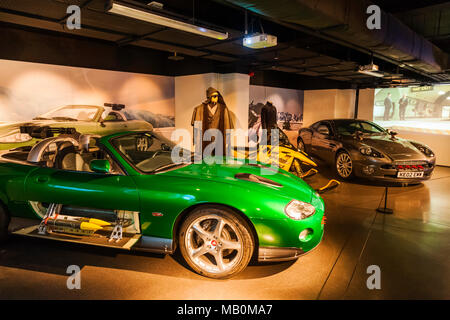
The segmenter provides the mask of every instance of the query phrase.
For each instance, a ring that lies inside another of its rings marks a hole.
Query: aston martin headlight
[[[302,220],[307,218],[311,216],[315,213],[315,207],[308,203],[296,200],[292,200],[285,208],[285,214],[290,218],[296,220]]]
[[[372,157],[383,158],[384,156],[379,152],[368,146],[363,146],[359,149],[361,154]]]
[[[434,155],[434,153],[430,149],[423,145],[417,143],[413,143],[411,142],[418,150],[428,157],[433,157]]]
[[[16,133],[1,137],[0,138],[0,143],[18,143],[30,141],[32,138],[30,135],[22,133]]]

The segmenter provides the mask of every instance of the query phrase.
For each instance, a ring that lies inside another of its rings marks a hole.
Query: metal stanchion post
[[[387,208],[388,189],[388,188],[386,185],[385,189],[384,198],[384,207],[382,208],[379,207],[375,210],[378,212],[385,214],[391,214],[393,213],[393,209]]]

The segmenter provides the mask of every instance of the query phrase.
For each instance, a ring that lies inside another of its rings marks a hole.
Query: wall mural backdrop
[[[426,132],[442,134],[450,134],[450,85],[437,85],[431,86],[375,89],[374,110],[373,117],[374,121],[385,127],[405,129],[421,132]]]
[[[25,122],[46,125],[50,123],[55,127],[59,123],[76,127],[90,127],[99,126],[101,130],[123,130],[124,123],[120,123],[110,108],[99,109],[86,107],[67,108],[59,109],[64,106],[71,105],[99,106],[103,107],[104,103],[124,104],[125,108],[119,111],[128,119],[127,127],[146,129],[149,122],[156,128],[174,129],[175,123],[174,78],[170,77],[82,68],[3,60],[0,60],[0,140],[12,141],[14,137],[4,138],[8,133],[17,129],[17,124]],[[105,120],[109,120],[102,125],[94,122]]]
[[[249,125],[249,134],[261,131],[261,110],[268,101],[271,102],[277,111],[277,126],[281,129],[288,135],[290,142],[296,145],[297,134],[302,125],[303,119],[303,114],[304,92],[301,90],[286,89],[282,88],[259,86],[250,86]]]

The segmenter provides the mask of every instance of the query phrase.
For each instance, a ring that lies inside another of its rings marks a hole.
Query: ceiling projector
[[[379,70],[379,66],[372,63],[371,64],[362,66],[359,66],[357,71],[360,73],[378,77],[382,77],[384,76],[383,73],[382,74]]]
[[[277,37],[272,35],[261,33],[263,34],[257,33],[250,35],[244,37],[243,41],[243,45],[246,47],[254,49],[258,49],[263,48],[272,47],[277,45]]]

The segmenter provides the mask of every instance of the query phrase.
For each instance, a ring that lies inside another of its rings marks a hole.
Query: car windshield
[[[38,120],[43,120],[48,119],[64,121],[93,121],[99,109],[98,107],[92,106],[68,106],[53,110],[33,119]]]
[[[340,120],[335,122],[336,129],[339,135],[353,135],[358,131],[363,134],[374,135],[381,135],[387,133],[384,129],[375,124],[365,121]]]
[[[187,165],[184,163],[174,162],[172,158],[172,150],[176,145],[172,142],[159,134],[152,132],[146,132],[142,133],[130,134],[116,138],[112,142],[113,146],[136,168],[140,171],[146,173],[153,173],[178,168],[176,167]],[[190,152],[186,150],[185,153],[191,156]],[[180,157],[182,156],[181,149],[180,150]]]

